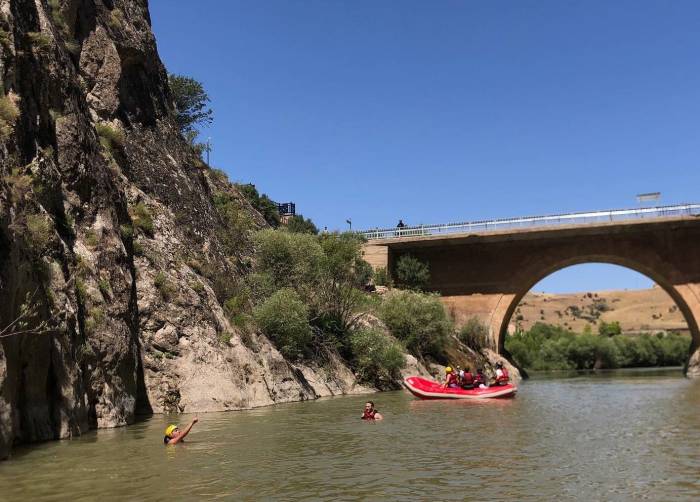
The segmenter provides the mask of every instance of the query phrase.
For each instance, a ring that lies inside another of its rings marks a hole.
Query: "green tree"
[[[487,345],[489,331],[487,326],[477,317],[471,317],[459,331],[458,337],[462,343],[463,343],[473,350],[479,350],[483,348]]]
[[[415,290],[424,290],[430,279],[430,274],[428,265],[422,262],[416,258],[410,255],[403,255],[397,260],[396,269],[396,279],[400,287]]]
[[[405,344],[412,353],[421,356],[429,355],[442,360],[448,337],[453,328],[442,303],[438,295],[409,291],[396,290],[386,295],[379,309],[379,316],[389,329],[393,336]]]
[[[288,219],[286,226],[289,231],[295,233],[299,233],[318,234],[318,229],[311,219],[305,218],[301,215],[294,215]]]
[[[257,210],[271,227],[276,228],[280,225],[280,217],[277,204],[273,201],[265,194],[260,194],[255,185],[250,183],[246,184],[234,184],[255,210]]]
[[[405,357],[401,345],[380,331],[369,329],[362,329],[351,334],[350,343],[355,370],[358,376],[359,380],[371,383],[381,388],[391,385],[399,376],[399,371],[406,366]]]
[[[604,321],[600,321],[598,328],[598,332],[600,336],[604,336],[609,337],[620,335],[622,332],[621,326],[619,322],[615,321],[608,323]]]
[[[213,112],[209,107],[210,98],[204,89],[202,83],[190,77],[174,74],[169,74],[169,82],[175,103],[177,124],[182,134],[194,144],[194,139],[196,136],[196,126],[206,126],[212,123],[213,119]]]
[[[253,316],[257,325],[275,344],[282,354],[289,358],[298,359],[302,358],[309,353],[312,340],[312,332],[309,323],[309,315],[307,307],[294,289],[284,288],[276,292],[253,310]]]

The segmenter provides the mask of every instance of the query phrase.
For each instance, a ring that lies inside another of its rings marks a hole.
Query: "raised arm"
[[[194,424],[198,422],[198,417],[195,417],[190,423],[178,436],[171,439],[168,443],[169,445],[172,444],[176,444],[180,442],[188,435],[192,428]]]

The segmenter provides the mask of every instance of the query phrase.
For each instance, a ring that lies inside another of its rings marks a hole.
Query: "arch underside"
[[[678,307],[686,322],[692,338],[690,357],[694,354],[700,345],[700,331],[698,327],[698,306],[700,306],[700,288],[692,284],[677,284],[659,270],[668,269],[668,265],[653,267],[625,256],[618,256],[607,254],[588,254],[556,260],[548,263],[542,263],[540,267],[528,270],[520,274],[520,280],[515,282],[521,284],[512,295],[507,295],[511,298],[503,316],[495,312],[491,322],[492,334],[497,334],[496,347],[501,354],[504,350],[504,343],[510,321],[517,307],[525,295],[541,280],[558,271],[571,266],[592,263],[603,263],[621,266],[635,271],[646,276],[651,279],[668,294]]]

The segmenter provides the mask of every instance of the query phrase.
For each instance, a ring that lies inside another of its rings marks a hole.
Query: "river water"
[[[344,397],[238,412],[203,414],[184,445],[165,447],[161,439],[169,417],[158,416],[126,428],[94,432],[74,440],[52,442],[16,450],[11,460],[0,464],[0,500],[171,500],[412,500],[640,500],[696,500],[700,498],[700,381],[687,380],[677,371],[626,371],[565,377],[536,377],[522,384],[516,399],[477,402],[419,401],[403,391],[371,395],[386,420],[371,424],[359,420],[365,397]],[[170,417],[183,423],[190,416]]]

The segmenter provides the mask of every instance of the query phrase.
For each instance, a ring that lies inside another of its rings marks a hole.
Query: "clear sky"
[[[299,212],[330,229],[345,229],[348,217],[356,228],[394,226],[400,217],[408,224],[431,223],[636,206],[635,193],[661,190],[663,203],[700,202],[700,1],[563,0],[459,1],[307,0],[224,1],[214,0],[150,0],[153,25],[162,59],[170,72],[186,74],[203,82],[212,99],[216,122],[202,134],[213,138],[212,164],[225,170],[233,180],[251,182],[278,201],[295,201]],[[647,286],[651,282],[618,267],[587,265],[554,274],[537,287],[555,292]]]

